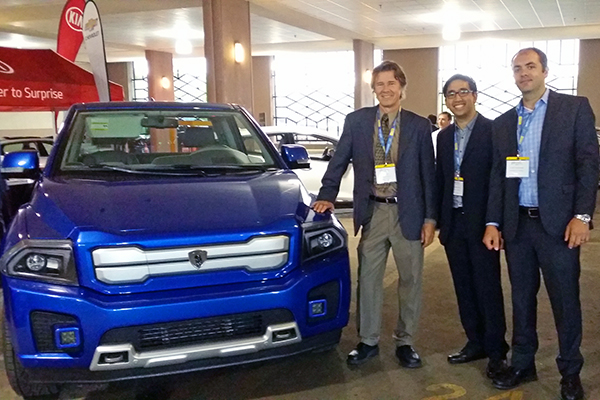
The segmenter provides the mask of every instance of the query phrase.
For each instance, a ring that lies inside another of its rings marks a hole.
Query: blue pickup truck
[[[5,177],[32,178],[36,181],[31,200],[19,209],[4,238],[0,263],[4,299],[3,328],[3,350],[8,378],[13,389],[25,398],[57,396],[62,384],[104,382],[222,367],[331,348],[339,342],[342,328],[347,325],[350,296],[350,279],[346,232],[333,214],[317,214],[310,208],[311,198],[291,169],[307,167],[308,154],[302,146],[287,145],[278,152],[244,108],[228,105],[146,102],[75,104],[70,110],[41,176],[36,152],[16,152],[5,155],[2,171]]]

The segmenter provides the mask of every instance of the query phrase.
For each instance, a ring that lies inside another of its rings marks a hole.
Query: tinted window
[[[160,110],[154,111],[120,111],[82,112],[76,116],[71,128],[67,145],[60,155],[61,159],[59,163],[61,171],[94,170],[109,166],[135,171],[160,170],[189,167],[200,167],[273,166],[274,162],[264,143],[247,120],[238,112],[190,111]]]

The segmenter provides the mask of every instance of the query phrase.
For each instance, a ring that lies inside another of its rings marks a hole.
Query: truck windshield
[[[88,111],[78,113],[72,125],[67,144],[57,165],[61,172],[102,170],[103,171],[142,173],[187,173],[184,171],[223,170],[241,171],[256,170],[263,170],[277,167],[263,140],[242,114],[236,111],[190,110],[169,110]]]

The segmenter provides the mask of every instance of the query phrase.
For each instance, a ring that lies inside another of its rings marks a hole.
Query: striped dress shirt
[[[522,99],[517,108],[517,112],[522,121],[517,130],[517,142],[524,133],[523,141],[518,145],[519,157],[529,157],[529,177],[525,178],[521,178],[519,189],[519,205],[529,207],[538,207],[538,173],[539,157],[543,124],[547,108],[549,91],[547,88],[544,94],[536,103],[533,111],[523,107]]]

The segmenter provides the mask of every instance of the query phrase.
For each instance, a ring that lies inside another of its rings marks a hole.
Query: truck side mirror
[[[291,144],[281,145],[281,154],[289,169],[295,169],[310,168],[310,162],[309,155],[305,147],[300,145]]]
[[[3,179],[14,178],[36,179],[40,176],[39,161],[39,157],[37,151],[16,151],[4,155],[1,171]]]

